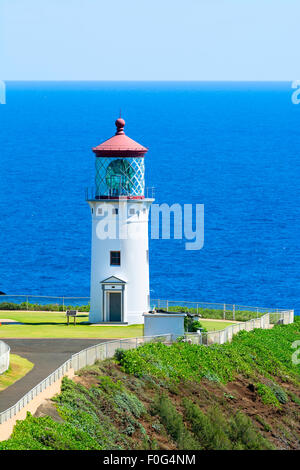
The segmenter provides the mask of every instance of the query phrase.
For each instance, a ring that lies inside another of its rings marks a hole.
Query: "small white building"
[[[150,310],[148,224],[150,206],[154,199],[145,197],[145,171],[144,158],[148,149],[134,141],[125,135],[124,130],[125,121],[119,117],[116,122],[117,131],[113,137],[93,149],[96,156],[95,190],[86,198],[91,209],[92,223],[91,282],[90,293],[91,300],[89,322],[94,323],[103,323],[136,324],[143,323],[143,313]]]
[[[184,319],[186,315],[185,313],[144,313],[144,335],[147,336],[159,335],[172,334],[175,338],[179,336],[183,336],[185,331],[184,330]]]

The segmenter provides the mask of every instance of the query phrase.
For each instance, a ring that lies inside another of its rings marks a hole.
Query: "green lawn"
[[[225,328],[233,324],[232,322],[225,322],[227,321],[221,322],[219,320],[219,322],[211,320],[204,320],[200,319],[200,323],[208,330],[206,331],[211,331],[220,330]]]
[[[14,354],[10,354],[10,366],[7,371],[0,375],[0,391],[5,389],[23,377],[33,368],[34,364],[28,360],[24,358]]]
[[[76,326],[72,324],[66,326],[66,318],[64,312],[40,312],[36,311],[32,312],[22,311],[0,311],[0,319],[12,319],[24,324],[21,325],[4,325],[0,326],[0,338],[113,338],[126,338],[139,336],[143,336],[143,325],[119,326],[97,326],[84,324],[88,319],[88,314],[84,313],[79,313]],[[210,331],[222,329],[229,325],[231,322],[215,322],[212,320],[204,320],[200,322]]]

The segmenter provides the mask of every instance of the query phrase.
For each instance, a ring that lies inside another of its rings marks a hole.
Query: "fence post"
[[[157,303],[158,301],[158,308],[160,308],[160,299],[158,299]]]
[[[226,305],[224,302],[223,309],[223,318],[225,321],[226,317]]]
[[[169,304],[168,306],[169,301],[167,299],[166,304],[166,308],[167,312],[168,310]]]
[[[26,308],[28,312],[28,297],[26,297]]]
[[[233,305],[233,319],[235,322],[235,305]]]
[[[63,313],[65,311],[64,304],[64,297],[62,298],[63,304]]]
[[[196,305],[197,317],[199,313],[198,303]]]

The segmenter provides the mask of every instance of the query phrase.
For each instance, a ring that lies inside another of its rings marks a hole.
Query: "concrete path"
[[[0,393],[0,412],[4,411],[16,403],[20,399],[30,390],[54,371],[75,353],[90,346],[111,340],[104,339],[59,339],[61,338],[49,339],[7,339],[3,340],[11,347],[11,353],[19,355],[26,358],[35,364],[33,369],[23,378],[16,382]]]

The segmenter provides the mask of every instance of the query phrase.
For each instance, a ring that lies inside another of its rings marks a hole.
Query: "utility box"
[[[187,314],[181,313],[144,313],[144,336],[148,336],[168,334],[172,334],[175,336],[184,336],[184,319]]]

